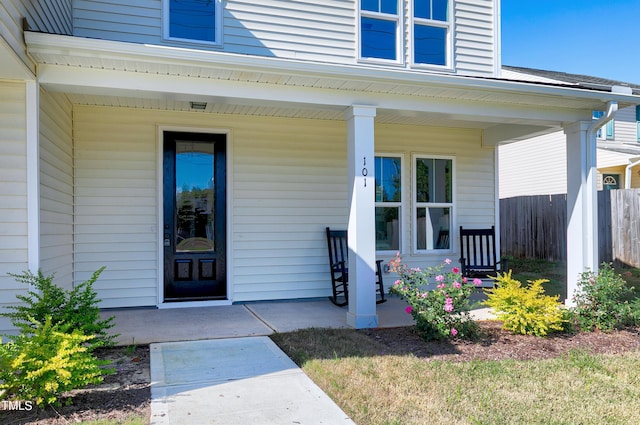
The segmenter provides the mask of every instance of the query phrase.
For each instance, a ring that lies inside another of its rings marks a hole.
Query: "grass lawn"
[[[566,300],[566,263],[541,260],[509,258],[509,267],[512,271],[512,277],[523,283],[542,278],[550,280],[543,285],[547,295],[560,295],[560,301]],[[636,296],[640,296],[640,269],[625,266],[615,263],[614,267],[617,273],[621,274],[627,283],[635,288]]]
[[[291,333],[273,335],[273,339],[356,423],[369,425],[422,424],[640,424],[640,352],[635,351],[614,355],[595,355],[575,350],[554,359],[519,361],[515,360],[455,362],[437,360],[427,361],[412,355],[393,355],[382,352],[380,346],[367,336],[352,330],[309,329]],[[545,286],[546,294],[559,295],[562,302],[566,297],[566,273],[564,263],[512,259],[510,265],[514,277],[522,282],[543,278],[551,280]],[[640,288],[640,270],[617,267],[617,271],[632,285]]]
[[[428,361],[409,355],[388,355],[380,352],[380,345],[356,331],[311,329],[292,333],[274,335],[274,339],[337,404],[358,424],[575,424],[640,424],[640,351],[615,356],[591,355],[578,350],[556,359],[533,361],[482,361],[460,362]]]

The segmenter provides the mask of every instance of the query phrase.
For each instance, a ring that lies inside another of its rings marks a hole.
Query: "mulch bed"
[[[493,321],[480,321],[481,337],[473,342],[461,340],[443,341],[424,341],[409,327],[359,330],[385,347],[382,351],[391,354],[412,354],[427,361],[442,360],[461,362],[475,360],[502,360],[506,359],[525,360],[554,358],[576,349],[596,354],[615,354],[640,349],[640,333],[638,329],[619,330],[611,333],[596,332],[554,335],[544,338],[522,335],[514,335],[501,329],[501,323]],[[133,415],[150,418],[150,359],[148,346],[140,346],[133,349],[123,346],[98,352],[99,357],[112,360],[112,364],[117,370],[114,375],[108,375],[101,385],[74,391],[68,395],[72,404],[58,408],[40,409],[34,406],[30,411],[9,409],[0,402],[0,424],[7,425],[12,424],[65,425],[82,421],[110,419],[120,422]]]

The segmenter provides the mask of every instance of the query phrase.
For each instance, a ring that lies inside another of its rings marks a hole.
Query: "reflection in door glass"
[[[176,140],[176,149],[175,171],[176,179],[176,252],[198,252],[214,250],[214,151],[213,143]]]

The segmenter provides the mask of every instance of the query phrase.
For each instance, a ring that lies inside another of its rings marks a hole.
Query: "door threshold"
[[[174,302],[165,302],[158,304],[158,309],[186,308],[206,307],[221,306],[225,306],[232,305],[232,301],[228,300],[207,300],[205,301],[196,301]]]

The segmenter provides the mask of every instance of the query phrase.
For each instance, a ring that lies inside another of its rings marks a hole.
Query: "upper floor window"
[[[401,63],[405,62],[405,53],[409,54],[409,60],[412,64],[445,67],[450,66],[451,44],[451,32],[450,0],[360,0],[360,57],[364,59],[379,59]],[[403,22],[410,22],[405,33]]]
[[[164,37],[168,39],[179,40],[212,44],[221,44],[222,24],[222,0],[164,0]]]
[[[360,24],[361,30],[361,57],[368,58],[391,60],[395,61],[399,60],[399,40],[400,16],[398,2],[403,0],[361,0],[361,20]]]
[[[449,20],[449,0],[413,0],[413,61],[418,64],[425,64],[442,66],[446,66],[448,62],[448,44],[450,27]]]
[[[454,172],[453,168],[454,163],[452,158],[440,157],[427,157],[415,156],[414,161],[414,179],[415,195],[414,212],[415,228],[414,233],[416,251],[445,250],[451,249],[450,237],[453,226],[452,222],[453,216]]]
[[[402,216],[402,204],[403,200],[402,191],[402,156],[398,155],[375,156],[375,212],[376,246],[376,251],[388,251],[397,252],[400,248],[400,237],[401,231],[400,220]]]

